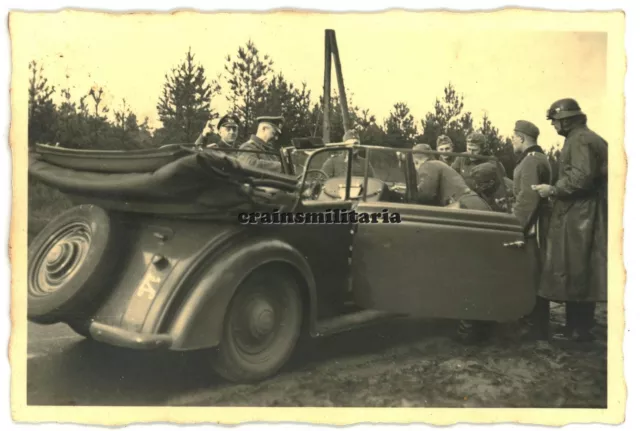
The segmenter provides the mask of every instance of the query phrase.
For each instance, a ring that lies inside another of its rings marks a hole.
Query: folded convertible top
[[[282,205],[282,194],[290,195],[287,200],[294,200],[298,182],[295,177],[266,171],[243,165],[222,153],[213,150],[191,151],[176,148],[134,151],[128,152],[57,149],[39,147],[29,155],[29,174],[46,184],[67,194],[82,200],[98,200],[109,203],[116,207],[134,202],[139,209],[150,204],[189,206],[204,206],[210,208],[226,208],[253,202],[259,197],[261,205]],[[269,187],[281,192],[264,195],[255,191],[262,187]],[[143,154],[149,157],[153,162],[144,162]]]

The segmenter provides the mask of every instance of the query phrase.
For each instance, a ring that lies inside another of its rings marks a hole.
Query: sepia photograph
[[[262,13],[220,12],[124,13],[71,10],[11,13],[13,206],[12,233],[12,403],[19,421],[60,420],[109,425],[144,420],[201,421],[180,409],[197,406],[202,421],[211,420],[207,408],[260,408],[250,417],[277,421],[310,419],[303,408],[327,408],[314,419],[326,423],[330,408],[377,408],[334,417],[333,423],[356,423],[411,407],[401,421],[439,422],[428,415],[429,409],[444,409],[442,423],[452,423],[487,409],[527,423],[620,422],[624,417],[625,387],[622,371],[623,300],[622,223],[626,161],[624,145],[624,14],[620,12],[557,12],[514,9],[478,13],[388,11],[375,13],[338,13],[285,10]],[[113,417],[97,417],[90,408],[107,408]],[[250,416],[238,413],[228,423],[238,423]]]

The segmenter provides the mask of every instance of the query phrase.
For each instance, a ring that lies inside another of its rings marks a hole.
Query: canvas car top
[[[180,144],[172,144],[157,148],[129,150],[111,150],[77,149],[40,144],[36,144],[33,152],[41,156],[41,160],[66,168],[83,171],[88,171],[108,173],[118,173],[151,172],[173,161],[185,156],[190,153]]]
[[[243,166],[229,158],[215,153],[199,152],[179,158],[154,171],[142,173],[110,173],[75,170],[50,163],[37,153],[31,153],[29,163],[29,173],[46,184],[66,193],[106,199],[178,202],[188,202],[198,200],[204,195],[209,196],[208,201],[222,203],[230,199],[235,202],[243,185],[267,186],[291,192],[296,190],[296,179],[289,176],[267,172],[262,170]]]

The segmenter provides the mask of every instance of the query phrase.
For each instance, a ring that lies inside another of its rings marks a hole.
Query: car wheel
[[[298,340],[303,317],[303,307],[300,293],[295,278],[285,273],[260,271],[249,276],[247,280],[240,285],[230,303],[225,316],[222,340],[212,356],[212,364],[215,371],[225,379],[235,382],[252,382],[272,376],[286,363],[294,349]]]
[[[81,205],[66,211],[51,221],[34,239],[29,247],[28,266],[28,316],[30,320],[40,323],[55,323],[61,321],[77,321],[87,317],[96,308],[99,295],[108,285],[119,256],[119,226],[106,211],[93,205]]]

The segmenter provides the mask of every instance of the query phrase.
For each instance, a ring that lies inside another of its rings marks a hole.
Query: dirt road
[[[587,349],[573,350],[542,343],[521,343],[500,337],[486,346],[465,347],[452,340],[455,324],[450,322],[403,319],[323,339],[305,340],[285,369],[273,379],[254,385],[232,385],[209,375],[205,356],[172,352],[135,352],[97,344],[75,335],[64,324],[45,327],[31,325],[29,329],[28,404],[83,405],[332,406],[498,407],[606,407],[606,312],[602,306],[598,310],[598,340]],[[551,313],[556,324],[561,320],[561,307]]]

